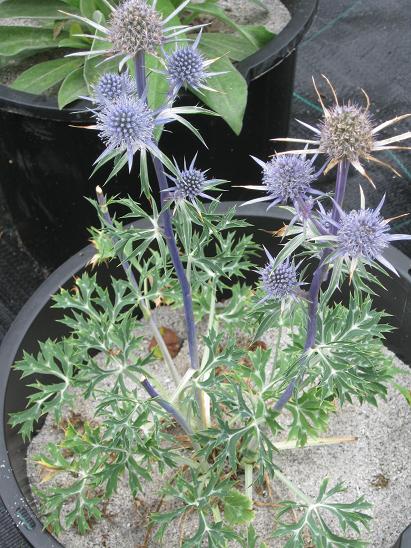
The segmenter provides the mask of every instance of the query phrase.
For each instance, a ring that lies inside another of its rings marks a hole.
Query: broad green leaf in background
[[[256,46],[242,35],[238,35],[233,33],[211,32],[204,32],[201,39],[201,44],[208,49],[210,53],[213,52],[213,57],[219,57],[224,54],[230,59],[234,61],[240,61],[253,54],[276,36],[262,26],[243,26],[253,37],[257,44]]]
[[[29,27],[0,26],[0,56],[13,56],[24,51],[36,50],[40,50],[59,47],[59,42],[53,36],[53,31],[48,29]]]
[[[199,92],[194,92],[206,105],[220,115],[230,126],[237,135],[241,132],[244,114],[247,102],[248,91],[248,87],[246,82],[242,75],[236,70],[230,60],[225,57],[223,57],[211,65],[213,71],[226,73],[210,79],[208,82],[208,86],[216,91],[202,90]],[[209,58],[213,58],[212,53],[206,47],[200,46],[201,51]]]
[[[276,34],[270,31],[265,27],[261,25],[240,25],[241,28],[246,31],[249,35],[253,36],[257,49],[261,48],[276,37]]]
[[[67,3],[57,0],[7,0],[4,2],[0,3],[0,18],[42,18],[55,20],[56,19],[63,19],[68,17],[60,13],[59,10],[67,11]]]
[[[14,56],[0,56],[0,69],[4,67],[19,63],[32,56],[36,54],[36,50],[28,50],[30,51],[26,51]]]
[[[93,0],[80,0],[80,11],[83,17],[86,17],[92,20],[94,19],[93,15],[97,8],[96,2]]]
[[[13,83],[11,87],[16,90],[28,92],[35,94],[40,94],[57,84],[61,81],[76,68],[82,65],[82,59],[63,58],[44,62],[36,65],[23,72]]]
[[[240,61],[257,51],[257,48],[242,36],[234,34],[226,34],[219,32],[204,32],[201,38],[201,45],[215,57],[220,57],[221,55],[225,55],[234,61]]]
[[[76,100],[81,96],[87,96],[88,90],[83,77],[83,71],[82,66],[74,70],[69,74],[65,78],[59,90],[58,95],[58,104],[60,109],[67,105]]]
[[[209,1],[196,4],[192,3],[188,5],[186,9],[194,14],[202,15],[206,14],[216,18],[234,29],[247,39],[250,43],[256,47],[258,47],[258,44],[252,33],[249,32],[246,26],[239,25],[229,17],[221,7],[214,3]]]

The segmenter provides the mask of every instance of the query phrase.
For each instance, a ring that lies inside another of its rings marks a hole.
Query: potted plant
[[[411,237],[390,232],[389,221],[382,217],[383,198],[376,210],[366,208],[361,190],[360,208],[347,213],[342,207],[351,164],[367,177],[361,163],[407,137],[405,133],[381,140],[377,133],[404,117],[374,125],[367,108],[340,103],[331,85],[336,105],[324,108],[324,116],[307,148],[276,155],[269,161],[255,159],[261,167],[262,183],[251,188],[263,193],[250,202],[281,203],[291,214],[287,225],[264,232],[269,243],[275,235],[283,240],[275,255],[255,245],[253,227],[234,208],[219,208],[217,194],[223,183],[197,167],[195,158],[179,164],[170,160],[159,147],[158,132],[177,119],[197,134],[183,114],[205,113],[203,108],[173,106],[178,88],[187,82],[206,83],[206,62],[198,52],[198,42],[180,47],[172,54],[187,61],[178,74],[170,69],[175,59],[167,59],[167,79],[171,87],[163,106],[154,111],[148,105],[144,52],[153,44],[150,40],[134,52],[135,76],[103,74],[94,91],[95,126],[107,148],[97,160],[97,169],[111,160],[118,170],[140,157],[140,186],[152,208],[148,212],[129,196],[110,198],[97,186],[95,204],[102,226],[92,230],[93,246],[52,276],[18,321],[27,326],[36,311],[30,334],[53,290],[66,282],[46,311],[59,310],[59,322],[48,328],[37,351],[19,337],[5,339],[0,356],[9,362],[16,344],[27,351],[14,366],[11,379],[1,384],[3,411],[10,408],[13,380],[20,374],[27,387],[28,406],[11,414],[9,422],[27,442],[40,421],[46,420],[29,447],[28,469],[44,532],[38,528],[38,518],[18,493],[6,452],[1,456],[6,472],[1,479],[6,505],[34,546],[79,545],[83,534],[91,535],[94,544],[155,546],[166,538],[169,545],[202,546],[301,546],[308,541],[317,546],[362,546],[361,529],[370,524],[369,503],[357,492],[342,500],[344,486],[324,479],[312,495],[301,490],[302,479],[285,475],[279,462],[281,450],[295,446],[334,444],[352,439],[321,437],[335,408],[356,401],[377,404],[391,385],[409,398],[396,377],[400,370],[382,348],[384,335],[390,331],[384,313],[373,308],[372,297],[382,286],[379,273],[396,270],[386,252],[390,242]],[[155,10],[138,0],[128,0],[133,13],[143,13],[144,36],[152,37],[161,20]],[[325,196],[314,187],[317,178],[337,166],[335,197]],[[127,497],[116,511],[123,528],[113,531],[110,498]],[[258,252],[261,256],[257,287],[244,283]],[[162,208],[157,208],[148,171],[148,161],[153,162]],[[131,530],[129,511],[144,508],[150,522],[136,518]],[[271,500],[272,484],[284,486],[279,500]],[[309,155],[325,154],[325,163],[319,170]],[[339,288],[345,286],[349,296],[345,303],[338,302]],[[116,266],[104,281],[101,277],[108,261]],[[121,218],[110,215],[114,205],[121,211]],[[17,479],[28,472],[14,467]],[[157,323],[169,318],[167,329]],[[126,24],[128,12],[118,14]],[[91,268],[101,265],[98,276]]]
[[[90,181],[88,167],[103,149],[87,131],[80,132],[71,125],[90,125],[90,113],[85,110],[86,102],[69,102],[81,96],[89,95],[100,74],[113,68],[115,62],[100,64],[103,54],[85,62],[83,57],[63,57],[67,53],[78,53],[90,46],[94,38],[74,36],[78,34],[95,35],[96,29],[81,20],[62,14],[60,10],[81,16],[93,16],[108,19],[110,11],[105,2],[27,2],[8,0],[0,4],[0,17],[11,17],[16,26],[1,26],[0,33],[3,37],[0,58],[3,64],[24,57],[24,64],[30,67],[9,87],[0,85],[0,108],[1,124],[9,138],[2,141],[0,153],[3,191],[18,231],[24,243],[42,264],[55,267],[85,243],[87,235],[82,225],[65,229],[73,213],[86,220],[85,227],[94,221],[83,199],[97,183],[102,185],[110,171],[103,171]],[[289,9],[291,20],[276,37],[262,26],[237,25],[214,1],[185,6],[181,13],[184,20],[192,18],[194,8],[201,11],[201,21],[215,19],[237,29],[235,33],[217,32],[205,26],[202,50],[209,59],[220,58],[214,65],[216,71],[226,72],[218,79],[210,79],[210,87],[217,87],[219,93],[202,90],[181,93],[181,104],[203,102],[223,117],[202,117],[197,123],[205,139],[211,134],[217,137],[210,140],[208,153],[222,177],[246,184],[252,182],[256,172],[245,159],[249,152],[263,157],[269,153],[269,138],[287,135],[296,56],[295,49],[311,22],[316,10],[317,0],[285,0],[284,5]],[[195,148],[182,130],[176,127],[178,145],[173,144],[173,154],[180,161]],[[149,98],[153,104],[162,99],[165,76],[152,72],[149,79],[157,81]],[[119,192],[130,192],[127,179],[120,172],[113,183]],[[157,4],[163,13],[169,14],[173,3],[163,0]],[[52,85],[60,86],[50,96],[40,94]],[[25,18],[30,18],[41,26],[35,28],[27,27]],[[167,133],[163,139],[164,150],[170,150]],[[201,150],[199,161],[205,165],[206,161]],[[44,51],[54,58],[44,61]],[[36,64],[40,52],[42,62]],[[254,147],[248,149],[250,138]]]

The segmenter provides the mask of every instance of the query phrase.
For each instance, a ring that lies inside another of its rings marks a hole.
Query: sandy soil
[[[326,435],[354,436],[359,439],[354,443],[281,451],[276,461],[284,473],[291,478],[307,494],[316,496],[320,482],[327,475],[332,484],[343,480],[348,486],[347,493],[339,498],[347,503],[361,494],[373,504],[371,530],[363,535],[373,548],[386,548],[392,545],[410,520],[411,494],[411,461],[410,457],[411,437],[411,414],[404,398],[390,389],[387,401],[381,401],[377,409],[368,405],[358,405],[346,406],[331,418],[330,428]],[[143,545],[147,529],[148,516],[159,504],[159,486],[169,477],[156,475],[152,484],[145,484],[143,493],[136,499],[132,497],[125,479],[104,510],[108,518],[93,526],[92,531],[84,536],[78,535],[75,530],[65,531],[59,539],[68,548],[89,548],[93,547],[122,548],[138,547]],[[30,482],[35,485],[41,480],[41,468],[32,462],[31,457],[43,450],[45,444],[49,442],[57,443],[63,435],[48,416],[43,428],[33,441],[29,449],[27,465]],[[270,535],[275,527],[275,509],[267,506],[256,506],[257,516],[255,524],[257,530],[269,547],[278,548],[284,545],[284,540],[273,540]],[[184,322],[181,314],[162,307],[158,314],[158,324],[172,329],[184,338]],[[289,498],[289,494],[278,481],[272,484],[272,499],[267,492],[256,493],[257,504]],[[89,420],[93,417],[94,403],[79,399],[76,403],[76,413]],[[179,546],[180,531],[177,523],[169,528],[166,545],[171,548]],[[181,372],[187,367],[187,346],[185,341],[175,361]],[[171,381],[159,362],[152,366],[171,389]],[[184,534],[188,535],[196,526],[196,517],[192,516],[184,522]],[[71,479],[60,474],[51,481],[62,486]],[[275,338],[275,331],[271,330],[263,339],[269,345]],[[152,336],[145,327],[143,331],[147,345]],[[396,366],[409,369],[393,356]],[[171,502],[165,501],[162,510],[171,509]],[[205,330],[205,318],[198,328],[200,332]],[[160,546],[152,538],[147,546]],[[67,409],[65,413],[69,418],[72,412]]]

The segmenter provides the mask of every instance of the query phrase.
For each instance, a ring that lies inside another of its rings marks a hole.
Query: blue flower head
[[[205,85],[205,82],[208,78],[222,74],[224,72],[207,72],[207,68],[217,59],[207,60],[198,49],[199,42],[202,34],[200,31],[196,39],[192,45],[178,47],[170,54],[165,53],[165,59],[166,71],[164,72],[171,84],[173,94],[176,95],[181,87],[190,87],[197,91],[204,89],[213,90]]]
[[[353,210],[347,213],[342,210],[336,203],[335,205],[339,214],[339,220],[335,221],[330,216],[328,220],[335,228],[332,235],[323,237],[323,239],[328,239],[334,243],[335,249],[334,255],[342,257],[350,264],[350,273],[351,277],[356,268],[358,261],[362,261],[366,263],[371,263],[377,261],[396,274],[397,273],[394,267],[383,255],[384,251],[392,241],[411,239],[411,235],[397,234],[390,234],[389,219],[385,219],[381,216],[380,211],[383,205],[385,199],[384,195],[376,209],[365,208],[365,204],[364,195],[360,186],[361,194],[361,208],[358,210]]]
[[[272,200],[277,203],[285,203],[289,200],[293,201],[302,196],[306,196],[311,190],[310,184],[315,180],[315,170],[311,162],[300,156],[284,156],[276,156],[264,165],[263,172],[262,182],[265,187],[267,192]]]
[[[124,96],[132,95],[135,91],[135,87],[131,78],[127,73],[120,74],[112,73],[106,73],[101,76],[94,88],[94,99],[98,104],[103,105],[108,102],[112,102]]]
[[[298,296],[301,283],[298,281],[297,272],[297,268],[293,262],[288,258],[283,262],[276,266],[275,261],[266,248],[265,251],[269,262],[262,268],[259,271],[263,288],[266,294],[266,296],[259,302],[263,302],[269,299],[280,301],[282,301],[288,298],[296,299]]]
[[[352,258],[363,258],[372,260],[379,256],[389,244],[390,238],[388,225],[377,210],[367,209],[361,209],[359,210],[353,210],[348,213],[343,213],[340,219],[340,224],[337,233],[337,243],[340,253],[348,256]]]
[[[289,200],[298,208],[302,202],[307,200],[309,194],[323,194],[312,188],[311,184],[316,180],[318,175],[313,164],[314,158],[311,160],[307,160],[305,154],[292,156],[282,155],[276,155],[269,162],[264,162],[252,156],[262,169],[262,185],[247,185],[242,187],[255,190],[261,190],[265,192],[266,196],[253,199],[246,202],[242,205],[268,201],[271,202],[268,209],[278,204],[286,204]]]
[[[203,171],[195,167],[196,155],[188,167],[184,159],[184,166],[182,170],[175,163],[176,172],[176,176],[166,175],[173,182],[175,186],[166,190],[177,203],[189,200],[194,205],[196,205],[196,199],[200,197],[210,200],[215,200],[204,191],[215,188],[224,181],[217,179],[208,179],[206,175],[208,170]]]
[[[198,89],[206,78],[206,74],[204,70],[204,57],[197,49],[191,46],[184,46],[176,49],[167,59],[167,67],[169,78],[173,86],[181,87],[184,86],[189,86],[195,89]]]
[[[100,132],[100,137],[106,145],[106,150],[98,160],[109,153],[115,150],[127,153],[129,166],[131,168],[133,157],[136,151],[152,147],[153,145],[153,133],[155,125],[154,113],[149,109],[144,100],[131,96],[123,96],[115,102],[107,102],[102,110],[96,113],[97,121],[96,127]]]

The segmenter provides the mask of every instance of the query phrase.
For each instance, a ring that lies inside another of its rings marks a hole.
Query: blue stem
[[[184,267],[181,261],[174,235],[171,216],[170,208],[165,208],[162,213],[162,217],[164,232],[172,260],[180,285],[182,292],[184,309],[187,331],[187,335],[190,355],[191,367],[198,370],[199,364],[198,349],[197,345],[196,328],[194,317],[190,283],[188,281]],[[152,157],[159,185],[161,204],[162,208],[165,204],[168,186],[162,162],[156,157]]]
[[[136,84],[137,90],[139,97],[142,97],[145,92],[146,83],[145,68],[145,56],[144,52],[140,50],[135,56],[134,60]]]
[[[173,406],[163,399],[162,399],[158,393],[155,389],[147,379],[143,379],[141,383],[144,388],[149,395],[156,400],[159,405],[169,414],[174,417],[175,420],[186,433],[187,435],[191,436],[193,435],[193,431],[180,412],[173,407]]]
[[[169,207],[164,208],[168,197],[168,185],[162,162],[156,156],[151,155],[159,185],[161,205],[163,209],[161,216],[166,240],[170,254],[182,292],[188,342],[191,366],[194,370],[199,368],[199,360],[197,343],[196,328],[194,317],[191,290],[184,267],[181,261],[173,230],[171,213]],[[146,79],[145,75],[144,52],[140,52],[134,57],[137,91],[140,97],[145,93]]]
[[[317,328],[318,315],[319,293],[326,269],[326,260],[331,250],[324,250],[318,266],[314,273],[309,292],[309,299],[307,329],[306,340],[304,346],[304,351],[300,363],[300,370],[296,376],[292,379],[281,396],[274,406],[274,410],[280,412],[292,396],[296,385],[299,379],[303,377],[307,358],[306,352],[315,345],[315,339]],[[343,160],[338,165],[335,196],[335,201],[341,208],[344,200],[349,168],[349,161]],[[339,219],[339,213],[337,208],[334,203],[332,214],[332,219],[338,221]],[[333,234],[336,234],[336,228],[332,227]]]

